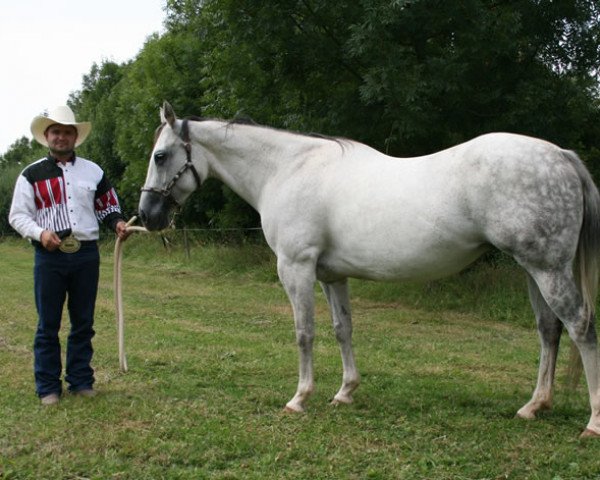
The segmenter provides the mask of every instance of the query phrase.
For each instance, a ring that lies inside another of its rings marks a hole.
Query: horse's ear
[[[160,111],[161,119],[161,123],[167,123],[173,128],[176,120],[176,116],[174,111],[171,105],[166,101],[165,101]]]

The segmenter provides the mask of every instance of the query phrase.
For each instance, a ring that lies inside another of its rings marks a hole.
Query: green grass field
[[[166,252],[158,238],[139,234],[125,245],[123,277],[129,373],[119,373],[112,286],[113,246],[105,242],[97,313],[94,364],[99,396],[93,399],[66,396],[57,408],[42,408],[33,392],[32,343],[36,323],[32,290],[32,251],[23,240],[0,241],[0,261],[2,265],[0,316],[0,479],[296,479],[600,479],[600,441],[577,439],[590,414],[585,387],[569,392],[564,386],[568,349],[562,348],[554,409],[533,422],[514,419],[515,412],[531,397],[537,372],[538,343],[522,273],[505,259],[478,265],[452,279],[425,284],[381,284],[353,281],[354,345],[362,380],[353,405],[333,407],[328,403],[341,383],[341,364],[323,296],[316,287],[318,301],[315,352],[316,391],[304,415],[284,414],[283,407],[294,393],[297,380],[297,355],[291,309],[275,275],[275,260],[264,246],[194,246],[189,260],[178,245]]]

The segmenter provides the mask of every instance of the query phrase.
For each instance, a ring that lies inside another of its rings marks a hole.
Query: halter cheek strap
[[[191,142],[189,134],[189,119],[184,119],[182,123],[181,136],[184,143],[184,147],[186,152],[186,162],[185,167],[190,168],[192,172],[197,183],[197,186],[200,187],[202,182],[198,173],[191,159]]]
[[[189,133],[189,123],[188,119],[184,119],[182,124],[181,133],[181,138],[184,143],[184,147],[186,154],[186,162],[176,173],[163,189],[152,187],[140,189],[143,192],[150,192],[157,193],[170,200],[180,207],[181,205],[172,195],[172,190],[179,179],[188,169],[190,169],[196,181],[198,187],[200,187],[202,182],[198,173],[191,159],[191,143]]]

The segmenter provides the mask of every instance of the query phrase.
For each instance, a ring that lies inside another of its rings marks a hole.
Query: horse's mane
[[[279,128],[262,125],[256,122],[250,117],[246,115],[239,115],[229,120],[225,120],[225,121],[228,126],[235,125],[247,125],[276,131],[289,133],[294,135],[320,139],[332,141],[337,143],[343,147],[343,142],[349,140],[339,137],[335,137],[313,132],[301,132],[281,129]],[[197,122],[208,121],[224,121],[224,120],[216,118],[197,116],[193,115],[191,116],[187,116],[183,119],[185,120]],[[156,129],[154,137],[154,142],[155,144],[165,124],[163,123]]]
[[[225,121],[229,127],[229,125],[247,125],[276,131],[289,133],[294,135],[327,140],[339,143],[346,139],[335,137],[313,132],[300,132],[291,130],[287,130],[269,126],[266,126],[258,123],[248,115],[238,115],[233,118]],[[224,121],[219,119],[194,116],[186,117],[189,121],[204,121],[209,120]]]

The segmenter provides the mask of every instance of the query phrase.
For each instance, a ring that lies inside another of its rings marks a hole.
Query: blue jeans
[[[85,242],[79,251],[74,253],[50,252],[37,245],[35,249],[34,278],[34,292],[38,318],[38,325],[34,341],[34,372],[37,395],[41,397],[53,393],[62,393],[61,373],[62,369],[59,333],[64,303],[68,296],[67,305],[71,326],[67,342],[65,379],[69,385],[69,390],[74,391],[92,388],[94,381],[94,372],[90,364],[93,356],[92,339],[95,333],[93,329],[95,304],[97,295],[99,274],[99,254],[96,242]]]

